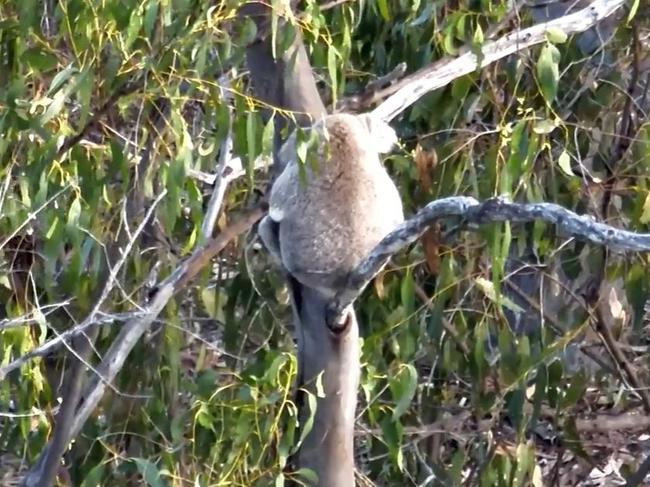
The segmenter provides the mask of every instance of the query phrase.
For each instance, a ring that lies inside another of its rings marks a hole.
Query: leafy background
[[[191,0],[8,0],[0,4],[0,357],[3,365],[83,320],[95,303],[105,275],[105,255],[129,225],[132,233],[145,214],[141,210],[167,191],[155,212],[155,224],[134,244],[103,311],[116,316],[146,301],[152,282],[165,275],[201,241],[200,230],[211,189],[197,174],[212,172],[232,118],[234,152],[246,173],[230,185],[217,226],[224,229],[233,216],[259,199],[267,184],[266,170],[254,170],[255,161],[270,150],[270,133],[247,83],[243,48],[255,37],[254,23],[235,19],[238,3]],[[645,307],[649,284],[646,255],[615,254],[557,235],[551,226],[497,224],[471,230],[458,221],[432,228],[419,243],[399,254],[358,303],[363,340],[357,444],[359,485],[435,485],[436,476],[445,484],[531,485],[595,482],[608,465],[629,473],[648,451],[648,438],[633,428],[645,424],[644,390],[636,390],[602,337],[606,327],[642,385],[649,383]],[[402,144],[386,161],[410,214],[435,198],[461,194],[483,199],[502,194],[518,201],[550,201],[621,227],[647,232],[650,219],[650,128],[646,115],[650,109],[647,7],[631,1],[630,9],[601,29],[614,36],[604,44],[554,33],[545,44],[509,57],[425,96],[393,123]],[[291,451],[296,416],[290,389],[296,367],[286,292],[281,280],[251,232],[228,247],[201,276],[174,298],[130,357],[116,383],[65,456],[71,485],[283,485],[282,467]],[[301,3],[296,21],[303,33],[323,98],[333,106],[403,61],[411,72],[441,58],[478,47],[490,37],[531,23],[534,12],[502,1],[474,0],[436,1],[372,0],[365,2]],[[0,476],[9,486],[48,441],[66,359],[63,353],[30,361],[0,383]],[[101,357],[120,328],[120,320],[100,328],[92,362]],[[625,428],[594,428],[587,418],[622,417],[639,412]],[[224,90],[223,76],[233,77]]]

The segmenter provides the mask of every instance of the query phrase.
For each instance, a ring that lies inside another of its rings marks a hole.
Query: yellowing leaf
[[[549,27],[546,32],[546,38],[551,42],[555,44],[560,44],[566,42],[568,37],[566,33],[562,30],[556,27]]]
[[[493,282],[486,279],[482,277],[477,277],[475,280],[477,287],[483,292],[485,296],[493,302],[497,304],[497,297]],[[502,305],[516,313],[522,313],[523,309],[507,297],[508,296],[501,295],[498,302]]]
[[[473,42],[478,45],[482,44],[484,40],[484,35],[481,27],[480,24],[477,24],[476,30],[475,30],[473,38]]]
[[[569,154],[564,150],[560,155],[558,159],[558,164],[560,168],[566,175],[574,177],[575,175],[571,169],[570,158]]]
[[[639,4],[640,4],[639,0],[634,0],[630,6],[629,9],[628,17],[627,19],[628,23],[632,21],[632,20],[635,16],[638,10]]]
[[[646,223],[650,222],[650,191],[646,196],[643,206],[643,210],[642,214],[640,218],[640,222],[645,224]]]
[[[555,122],[549,119],[544,119],[536,122],[533,128],[533,131],[538,134],[548,134],[552,132],[557,126]]]

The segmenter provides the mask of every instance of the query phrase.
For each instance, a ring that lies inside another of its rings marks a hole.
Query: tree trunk
[[[326,308],[328,303],[316,291],[304,286],[287,274],[290,285],[298,345],[297,403],[299,410],[300,427],[303,428],[312,413],[303,391],[317,394],[317,380],[321,381],[325,397],[318,398],[312,428],[292,460],[295,468],[310,468],[319,476],[318,487],[350,487],[354,485],[354,454],[353,449],[354,427],[359,370],[358,324],[352,312],[345,330],[337,335],[332,334],[326,324]],[[251,2],[240,8],[239,16],[249,16],[255,20],[258,30],[258,39],[247,48],[247,63],[256,97],[269,105],[294,112],[297,124],[305,125],[325,114],[326,110],[319,95],[300,33],[296,33],[292,47],[275,60],[272,55],[269,17],[271,12],[264,4]],[[290,118],[276,117],[276,133],[285,126],[292,127],[293,122]],[[278,28],[283,28],[283,23],[279,21]]]

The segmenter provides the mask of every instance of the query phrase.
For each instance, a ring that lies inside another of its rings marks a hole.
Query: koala
[[[287,272],[302,284],[318,291],[325,297],[333,297],[337,289],[344,285],[347,276],[376,245],[403,220],[403,209],[398,190],[381,163],[379,154],[389,152],[397,141],[395,133],[388,124],[369,115],[357,115],[343,113],[326,116],[311,127],[317,134],[316,168],[306,163],[302,169],[296,155],[296,135],[292,135],[279,151],[285,167],[272,186],[269,204],[269,215],[261,222],[259,233],[266,247]]]

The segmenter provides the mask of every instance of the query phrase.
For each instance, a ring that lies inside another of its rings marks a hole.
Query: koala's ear
[[[359,116],[368,130],[373,148],[380,154],[385,154],[390,153],[398,141],[395,131],[386,122],[371,114],[367,113]]]

